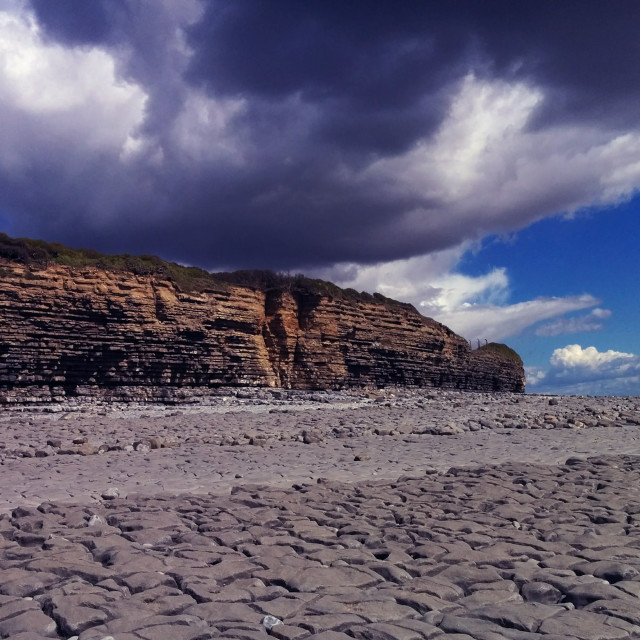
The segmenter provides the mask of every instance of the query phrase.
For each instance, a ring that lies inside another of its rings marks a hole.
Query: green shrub
[[[491,342],[487,344],[482,346],[477,350],[482,351],[484,350],[496,352],[500,354],[506,358],[517,362],[521,364],[523,362],[521,358],[516,351],[504,344],[500,343]]]

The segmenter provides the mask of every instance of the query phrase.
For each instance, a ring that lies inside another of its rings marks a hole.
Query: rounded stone
[[[118,498],[120,494],[119,489],[115,487],[111,487],[107,489],[101,494],[102,499],[107,500],[112,500]]]
[[[556,604],[562,599],[562,593],[556,588],[550,584],[542,582],[530,582],[532,583],[527,583],[522,586],[522,595],[525,601],[543,604]]]

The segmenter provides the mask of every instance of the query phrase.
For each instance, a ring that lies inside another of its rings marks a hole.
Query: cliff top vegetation
[[[378,293],[359,292],[354,289],[343,289],[330,282],[309,278],[301,274],[278,273],[270,270],[245,270],[213,273],[196,267],[190,267],[167,261],[152,255],[106,254],[90,249],[74,249],[58,243],[26,238],[12,238],[4,233],[0,233],[0,257],[26,266],[36,271],[53,264],[75,268],[92,267],[112,271],[169,280],[183,292],[200,292],[225,289],[232,285],[263,291],[280,291],[285,290],[300,294],[326,296],[334,299],[377,303],[409,308],[413,307],[386,297]]]
[[[506,358],[522,364],[523,362],[521,358],[516,351],[504,344],[495,342],[491,342],[487,344],[480,347],[477,351],[491,351],[496,352]]]

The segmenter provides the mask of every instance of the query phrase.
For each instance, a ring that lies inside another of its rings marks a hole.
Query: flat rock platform
[[[45,408],[17,407],[0,411],[0,638],[106,640],[192,640],[214,638],[301,640],[413,640],[435,638],[454,640],[595,640],[640,638],[640,398],[561,398],[439,392],[380,394],[368,398],[338,394],[271,394],[256,390],[204,406],[162,407],[57,406]]]

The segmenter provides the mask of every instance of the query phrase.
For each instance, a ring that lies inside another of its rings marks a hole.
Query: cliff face
[[[423,317],[408,305],[378,301],[352,301],[319,294],[281,291],[264,292],[230,284],[198,293],[183,293],[168,280],[86,267],[51,266],[38,270],[0,258],[0,402],[49,400],[72,396],[92,395],[120,399],[164,400],[178,397],[182,388],[200,389],[226,385],[251,385],[292,388],[328,389],[398,385],[496,391],[524,391],[523,364],[488,350],[471,351],[467,342],[439,323]]]

